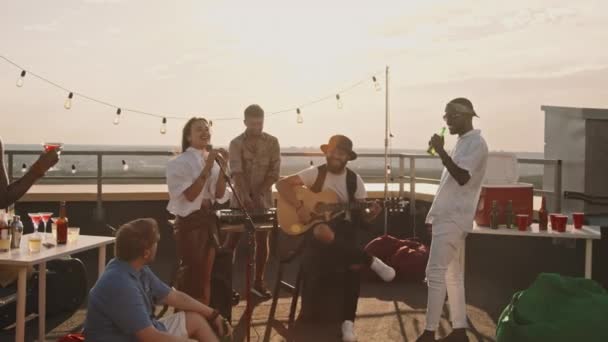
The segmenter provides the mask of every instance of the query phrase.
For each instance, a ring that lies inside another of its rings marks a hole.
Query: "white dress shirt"
[[[439,227],[439,223],[454,223],[464,231],[472,231],[473,221],[478,203],[482,182],[485,176],[488,154],[488,147],[479,130],[472,130],[458,138],[456,145],[450,154],[451,158],[457,166],[469,172],[470,178],[466,184],[461,186],[451,175],[446,168],[444,168],[439,186],[430,210],[427,216],[426,223],[433,223],[433,233],[435,233],[435,224]]]
[[[190,147],[187,150],[169,161],[167,167],[166,175],[169,194],[169,202],[167,208],[168,211],[175,215],[184,217],[200,209],[204,199],[208,199],[212,202],[216,201],[215,194],[216,185],[219,177],[220,170],[218,165],[214,164],[211,170],[208,178],[202,190],[194,201],[190,201],[184,196],[184,191],[190,187],[200,175],[207,162],[203,157],[203,151]]]

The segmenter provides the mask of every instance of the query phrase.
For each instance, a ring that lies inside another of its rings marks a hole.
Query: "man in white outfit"
[[[479,130],[473,129],[472,118],[477,116],[470,101],[465,98],[456,98],[446,105],[444,118],[451,134],[458,135],[458,141],[450,154],[444,150],[444,138],[435,134],[428,144],[435,149],[445,167],[443,171],[441,181],[426,221],[432,225],[432,240],[429,259],[426,271],[428,286],[428,295],[425,332],[418,338],[417,342],[435,341],[435,331],[438,327],[445,298],[447,292],[453,332],[441,340],[452,342],[469,341],[466,332],[467,325],[463,267],[462,262],[466,235],[472,230],[474,217],[487,164],[488,147]]]

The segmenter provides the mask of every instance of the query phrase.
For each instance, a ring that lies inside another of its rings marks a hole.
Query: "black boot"
[[[449,335],[444,338],[439,340],[439,341],[446,342],[470,342],[466,333],[466,329],[462,328],[459,329],[454,329]]]
[[[416,341],[417,342],[432,342],[436,341],[435,338],[435,332],[433,331],[425,330],[422,335],[420,335]]]

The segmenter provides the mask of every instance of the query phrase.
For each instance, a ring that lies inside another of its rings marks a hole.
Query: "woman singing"
[[[180,263],[176,281],[177,288],[204,303],[208,306],[210,299],[210,284],[212,268],[214,261],[216,249],[218,245],[216,219],[212,207],[217,198],[223,198],[226,188],[226,181],[215,160],[225,165],[225,160],[222,156],[223,151],[212,149],[209,152],[211,135],[207,119],[194,117],[189,120],[183,128],[182,141],[182,153],[173,159],[169,161],[167,168],[167,181],[170,199],[167,210],[176,216],[174,231],[177,248],[177,252]]]

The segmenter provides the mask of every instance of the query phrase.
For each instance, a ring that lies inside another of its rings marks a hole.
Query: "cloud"
[[[23,28],[25,31],[36,32],[52,32],[57,31],[58,22],[56,21],[52,21],[51,23],[43,24],[32,24],[24,26]]]
[[[106,33],[107,33],[111,35],[118,35],[122,33],[122,30],[120,28],[114,27],[110,27],[106,28]]]
[[[95,4],[114,4],[119,3],[124,1],[122,0],[83,0],[84,3]]]

